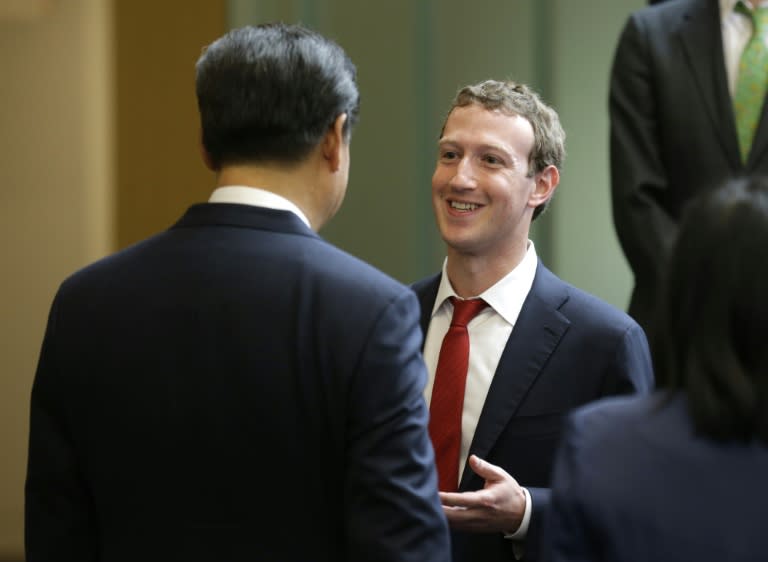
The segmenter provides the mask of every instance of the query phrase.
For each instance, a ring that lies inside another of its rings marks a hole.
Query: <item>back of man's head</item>
[[[344,132],[347,140],[359,112],[359,95],[355,79],[357,70],[342,48],[331,40],[301,26],[276,23],[232,30],[207,47],[196,64],[196,89],[202,129],[202,141],[212,167],[217,170],[226,165],[266,162],[292,164],[302,161],[320,141],[339,115],[347,113]]]

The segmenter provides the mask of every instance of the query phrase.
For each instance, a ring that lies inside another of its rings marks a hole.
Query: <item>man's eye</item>
[[[447,160],[451,160],[456,158],[458,154],[454,151],[443,151],[441,154],[441,158]]]
[[[484,157],[484,161],[489,164],[497,165],[503,163],[500,159],[495,156],[491,155],[487,155]]]

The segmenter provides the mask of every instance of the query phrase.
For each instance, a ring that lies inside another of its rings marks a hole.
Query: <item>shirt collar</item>
[[[230,203],[251,205],[273,209],[290,211],[297,215],[307,226],[311,228],[310,222],[304,213],[291,201],[273,192],[259,188],[247,186],[223,186],[215,189],[209,199],[209,203]]]
[[[516,323],[520,311],[533,283],[538,262],[537,256],[533,242],[529,240],[527,249],[523,259],[513,270],[481,294],[476,296],[486,301],[490,307],[506,321],[512,325]],[[443,264],[441,279],[432,313],[433,317],[443,305],[447,299],[453,296],[458,296],[449,281],[446,269],[447,257]]]
[[[721,21],[723,19],[734,11],[736,4],[742,0],[720,0]],[[752,0],[752,7],[768,7],[768,0]]]
[[[740,0],[720,0],[720,8],[721,18],[733,12],[736,5]]]

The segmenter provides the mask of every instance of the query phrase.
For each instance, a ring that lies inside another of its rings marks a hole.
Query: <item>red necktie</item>
[[[468,366],[469,346],[469,338],[466,325],[487,305],[482,299],[462,300],[451,296],[454,308],[451,324],[443,340],[436,369],[430,405],[429,431],[435,453],[440,491],[456,492],[458,486],[459,460],[461,440],[461,427],[464,396]]]

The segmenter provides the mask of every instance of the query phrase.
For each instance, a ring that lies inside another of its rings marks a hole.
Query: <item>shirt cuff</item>
[[[523,518],[519,527],[514,533],[504,533],[504,539],[519,540],[526,538],[528,528],[530,523],[531,513],[532,512],[531,497],[529,492],[526,487],[521,487],[525,495],[525,499],[526,503]]]

